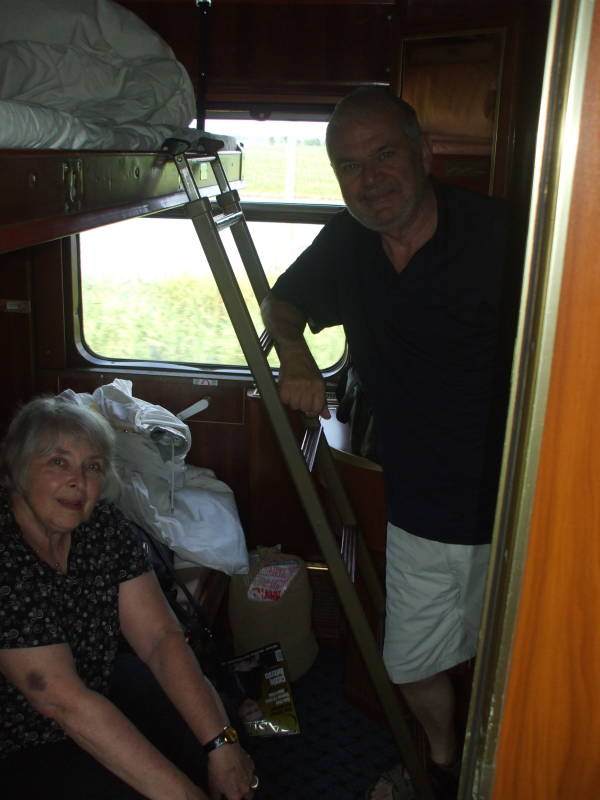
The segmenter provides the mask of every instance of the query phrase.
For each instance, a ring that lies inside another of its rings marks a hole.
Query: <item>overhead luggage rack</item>
[[[240,205],[237,191],[230,187],[224,169],[215,162],[213,169],[221,190],[214,199],[218,208],[216,216],[209,199],[202,197],[184,148],[174,139],[165,143],[172,155],[189,200],[185,210],[193,223],[268,415],[299,496],[327,565],[341,604],[365,663],[399,749],[401,758],[410,773],[418,797],[424,800],[433,800],[433,794],[423,766],[418,756],[396,691],[390,681],[381,658],[380,649],[354,585],[357,570],[366,585],[378,617],[383,618],[385,604],[383,588],[374,567],[318,418],[305,417],[306,431],[303,442],[299,445],[287,412],[282,403],[267,357],[273,343],[267,332],[258,337],[220,235],[221,230],[229,228],[259,305],[270,289]],[[341,544],[332,529],[311,472],[316,464],[342,520]]]

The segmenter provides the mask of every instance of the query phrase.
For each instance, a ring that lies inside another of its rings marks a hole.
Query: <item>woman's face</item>
[[[51,533],[68,533],[89,518],[103,488],[105,462],[102,454],[95,452],[91,444],[84,439],[72,436],[62,435],[50,451],[36,456],[32,459],[27,475],[24,495],[27,503],[38,523]]]

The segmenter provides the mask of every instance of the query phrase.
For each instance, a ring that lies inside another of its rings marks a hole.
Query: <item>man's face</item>
[[[330,138],[329,155],[346,205],[351,214],[367,228],[382,233],[399,233],[412,223],[417,216],[424,196],[429,168],[429,152],[424,143],[412,143],[403,132],[398,114],[392,109],[344,118],[337,123]]]

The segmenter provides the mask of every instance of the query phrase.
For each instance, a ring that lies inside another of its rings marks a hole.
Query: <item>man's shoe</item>
[[[456,760],[447,765],[441,765],[431,760],[428,760],[427,770],[429,775],[436,800],[456,800],[458,789],[461,765],[461,759],[457,758]]]

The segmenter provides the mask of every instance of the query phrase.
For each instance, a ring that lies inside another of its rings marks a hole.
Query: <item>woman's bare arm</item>
[[[107,768],[150,800],[208,800],[207,795],[160,753],[111,702],[99,693],[89,690],[82,682],[77,674],[70,649],[66,643],[46,646],[0,651],[0,670],[9,682],[16,686],[39,713],[56,721],[69,737]]]
[[[203,674],[196,658],[187,644],[179,624],[167,603],[153,573],[147,573],[120,584],[119,609],[122,632],[137,654],[150,668],[166,694],[185,720],[200,744],[204,744],[219,734],[229,722],[226,712],[216,691]],[[209,779],[211,787],[211,796],[220,797],[221,793],[229,800],[236,800],[251,796],[249,785],[253,777],[253,762],[238,744],[228,744],[210,752],[208,756]]]

